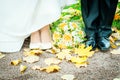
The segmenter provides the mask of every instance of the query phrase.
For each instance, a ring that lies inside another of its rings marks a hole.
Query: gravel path
[[[25,41],[24,45],[21,51],[16,53],[5,54],[6,56],[4,58],[0,59],[0,80],[62,80],[61,77],[61,76],[66,74],[70,74],[74,75],[76,79],[74,80],[113,80],[115,78],[119,78],[119,80],[120,80],[120,55],[114,55],[109,52],[111,51],[103,52],[99,52],[95,53],[93,57],[91,58],[89,58],[89,65],[85,68],[78,68],[76,67],[72,64],[65,61],[58,65],[62,67],[62,68],[59,72],[53,73],[49,73],[49,74],[45,72],[33,70],[30,68],[35,65],[45,66],[44,61],[45,58],[47,58],[55,56],[55,55],[48,53],[44,53],[41,55],[40,56],[40,61],[32,64],[27,64],[29,63],[22,62],[22,64],[27,66],[28,67],[24,74],[20,74],[19,70],[19,66],[11,66],[10,63],[11,60],[22,58],[22,56],[23,48],[28,47],[29,41]]]

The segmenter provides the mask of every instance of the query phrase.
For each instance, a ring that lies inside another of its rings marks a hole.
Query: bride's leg
[[[41,36],[41,40],[42,46],[41,44],[41,49],[48,49],[52,47],[51,40],[52,42],[51,38],[50,29],[49,25],[44,26],[40,31],[41,35],[40,38]]]
[[[51,42],[51,38],[50,29],[49,25],[44,26],[40,31],[41,31],[41,42],[44,43],[50,43]]]
[[[40,35],[39,31],[37,31],[32,33],[31,32],[30,41],[30,46],[29,44],[30,49],[33,49],[41,47],[40,46],[41,40],[40,39]]]

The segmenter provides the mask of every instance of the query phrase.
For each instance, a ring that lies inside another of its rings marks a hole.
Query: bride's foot
[[[50,49],[52,46],[51,40],[51,36],[50,32],[49,25],[48,25],[44,27],[40,30],[41,34],[41,40],[42,44],[41,42],[41,47],[39,48],[44,49]]]
[[[40,39],[40,35],[39,31],[35,31],[37,32],[33,32],[30,37],[30,43],[29,48],[32,49],[36,49],[40,48],[41,44]]]
[[[44,50],[52,48],[52,44],[50,43],[41,43],[40,49]]]

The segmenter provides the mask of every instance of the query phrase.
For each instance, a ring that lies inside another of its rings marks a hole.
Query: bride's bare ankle
[[[45,26],[45,27],[41,29],[41,42],[44,43],[51,43],[51,35],[49,25]]]
[[[30,43],[40,43],[41,42],[40,39],[40,35],[39,31],[35,31],[37,32],[33,32],[30,37]]]

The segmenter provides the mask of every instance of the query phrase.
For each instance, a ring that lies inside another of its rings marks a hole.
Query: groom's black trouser
[[[109,37],[112,31],[111,32],[111,27],[114,16],[115,13],[118,0],[81,0],[81,5],[83,20],[85,24],[85,30],[87,37],[96,36],[100,36]]]

